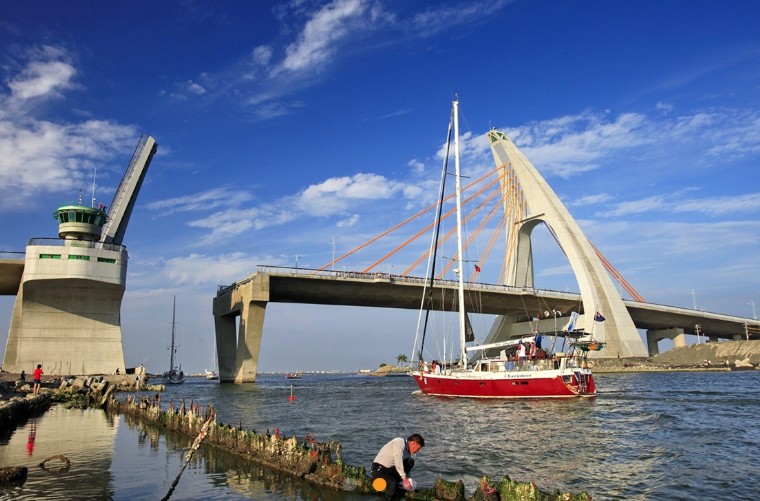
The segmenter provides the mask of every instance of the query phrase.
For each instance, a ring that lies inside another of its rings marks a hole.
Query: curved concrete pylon
[[[503,132],[492,129],[487,135],[497,167],[511,169],[517,179],[529,209],[527,217],[519,223],[516,247],[507,279],[507,285],[533,287],[533,262],[530,238],[532,231],[539,222],[543,222],[555,236],[568,259],[579,285],[584,311],[579,327],[584,328],[586,333],[593,333],[594,337],[607,343],[599,356],[608,357],[648,356],[647,350],[621,298],[608,273],[593,247],[563,204],[537,170],[525,156]],[[594,314],[599,311],[605,318],[603,322],[594,321]]]

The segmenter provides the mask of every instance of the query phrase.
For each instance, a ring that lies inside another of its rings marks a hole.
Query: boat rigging
[[[572,315],[563,332],[554,331],[554,343],[558,337],[563,338],[562,349],[565,349],[565,340],[570,339],[568,351],[553,352],[554,344],[551,349],[543,345],[545,336],[536,331],[531,335],[485,345],[466,345],[474,341],[474,335],[465,306],[464,285],[464,264],[462,242],[462,195],[459,143],[459,102],[456,96],[452,104],[439,200],[428,267],[430,279],[423,292],[422,307],[426,309],[423,323],[421,314],[417,324],[423,329],[415,338],[414,357],[410,373],[423,393],[442,396],[486,398],[543,398],[592,397],[596,395],[595,381],[587,363],[588,351],[601,350],[604,344],[582,331],[575,331],[574,324],[578,314]],[[424,349],[429,323],[432,293],[435,283],[435,264],[450,149],[452,132],[455,174],[457,253],[456,257],[457,293],[459,356],[456,361],[446,361],[444,342],[443,363],[432,359],[430,366],[424,358]],[[498,356],[487,356],[488,351],[497,352]],[[605,321],[600,313],[594,321]],[[468,354],[473,354],[472,365],[468,360]],[[476,263],[476,272],[481,271]]]

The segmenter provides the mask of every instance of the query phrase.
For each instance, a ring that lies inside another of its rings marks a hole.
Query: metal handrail
[[[100,249],[114,251],[126,251],[126,246],[118,244],[80,240],[71,240],[56,238],[33,238],[28,241],[28,246],[73,246],[83,248]]]

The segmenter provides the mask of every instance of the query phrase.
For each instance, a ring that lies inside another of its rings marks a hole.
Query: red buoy
[[[291,385],[291,393],[289,397],[289,401],[291,401],[291,402],[295,400],[295,396],[293,394],[293,385]]]

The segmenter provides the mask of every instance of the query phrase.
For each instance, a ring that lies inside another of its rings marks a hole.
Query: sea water
[[[301,438],[310,433],[319,441],[339,440],[346,464],[369,467],[377,451],[390,439],[420,432],[427,443],[417,456],[413,476],[421,487],[431,486],[436,478],[463,479],[470,494],[483,473],[497,480],[507,474],[514,480],[535,482],[542,490],[586,491],[596,499],[752,499],[760,492],[760,433],[756,420],[760,409],[760,371],[730,372],[597,374],[598,396],[592,399],[489,400],[447,399],[420,395],[411,378],[305,374],[302,380],[287,380],[284,375],[260,375],[256,384],[230,385],[190,377],[184,385],[169,386],[162,396],[162,402],[214,404],[221,422],[250,429]],[[98,410],[66,410],[60,405],[8,433],[0,433],[0,466],[29,466],[29,477],[22,487],[0,488],[0,497],[16,499],[106,499],[163,498],[178,475],[192,438],[155,432],[123,416],[109,416]],[[226,499],[355,501],[374,496],[336,492],[248,463],[214,448],[201,447],[182,475],[170,499]],[[55,471],[63,462],[50,460],[48,471],[38,466],[45,458],[61,453],[72,462],[67,471]]]

